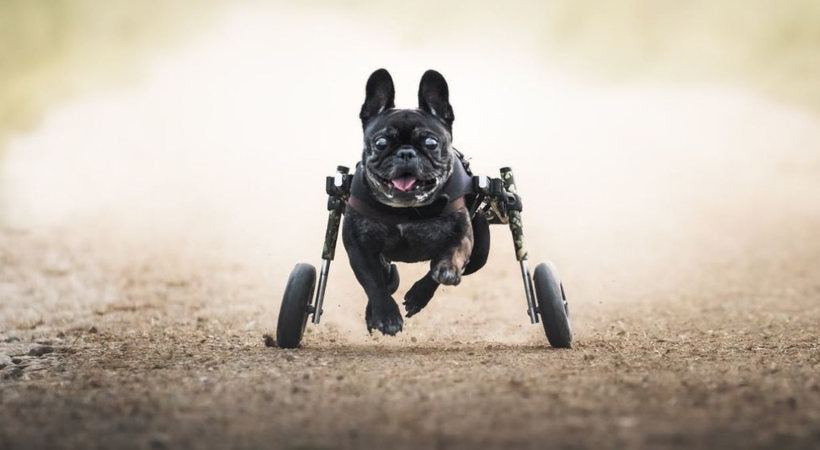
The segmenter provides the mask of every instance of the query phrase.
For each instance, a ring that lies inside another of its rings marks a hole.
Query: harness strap
[[[386,213],[372,207],[365,202],[352,194],[347,200],[347,204],[358,213],[366,217],[391,225],[433,218],[428,216],[422,216],[414,217],[411,211],[406,214],[399,215]],[[446,204],[437,217],[443,216],[457,211],[462,208],[466,207],[464,196],[461,196]],[[411,210],[414,208],[406,208]]]

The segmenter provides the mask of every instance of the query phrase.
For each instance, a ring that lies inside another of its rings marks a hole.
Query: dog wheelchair
[[[558,348],[567,348],[571,346],[572,336],[568,306],[564,289],[554,265],[550,262],[538,264],[531,275],[524,243],[523,226],[521,216],[522,206],[511,168],[505,167],[500,169],[500,178],[492,178],[485,176],[473,176],[469,169],[469,163],[457,154],[472,180],[472,193],[464,197],[472,219],[474,244],[464,275],[475,272],[486,263],[490,245],[489,224],[507,224],[511,230],[516,258],[519,262],[529,318],[532,324],[541,322],[550,346]],[[334,258],[341,220],[348,203],[353,176],[347,167],[338,166],[335,175],[326,178],[326,183],[328,218],[322,254],[322,263],[317,282],[316,269],[311,264],[300,263],[295,266],[289,277],[282,300],[276,332],[276,344],[282,348],[297,348],[300,344],[310,315],[314,324],[319,324],[321,318],[330,265]],[[398,274],[393,264],[393,279],[398,286]]]

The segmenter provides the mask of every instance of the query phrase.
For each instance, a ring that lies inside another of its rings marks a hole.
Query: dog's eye
[[[377,150],[381,151],[386,149],[388,145],[388,140],[384,137],[378,137],[374,142],[374,146]]]
[[[438,141],[435,138],[429,137],[425,139],[424,143],[425,147],[429,150],[433,150],[436,149],[438,145]]]

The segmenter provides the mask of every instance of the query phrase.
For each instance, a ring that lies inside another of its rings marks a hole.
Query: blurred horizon
[[[169,51],[219,23],[228,11],[241,9],[292,12],[325,17],[363,29],[398,46],[423,52],[429,49],[453,48],[475,53],[491,48],[512,56],[520,54],[535,57],[535,64],[546,64],[572,77],[608,83],[704,83],[738,87],[804,108],[815,114],[820,110],[820,10],[820,3],[810,0],[745,2],[737,0],[683,2],[634,0],[614,2],[565,1],[535,2],[516,0],[499,4],[482,0],[468,8],[457,2],[378,2],[312,0],[296,6],[287,2],[164,2],[156,0],[135,3],[122,0],[101,3],[88,0],[31,1],[10,0],[0,4],[0,114],[0,149],[9,134],[34,128],[48,108],[72,96],[139,82],[153,54]]]

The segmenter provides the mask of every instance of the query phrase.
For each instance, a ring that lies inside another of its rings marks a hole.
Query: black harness
[[[461,208],[465,206],[465,196],[474,193],[472,177],[457,154],[454,158],[453,172],[441,192],[431,204],[418,207],[392,207],[379,202],[373,195],[364,177],[364,171],[358,163],[351,185],[348,205],[362,215],[390,224],[395,224],[412,221],[429,219],[442,216]]]

